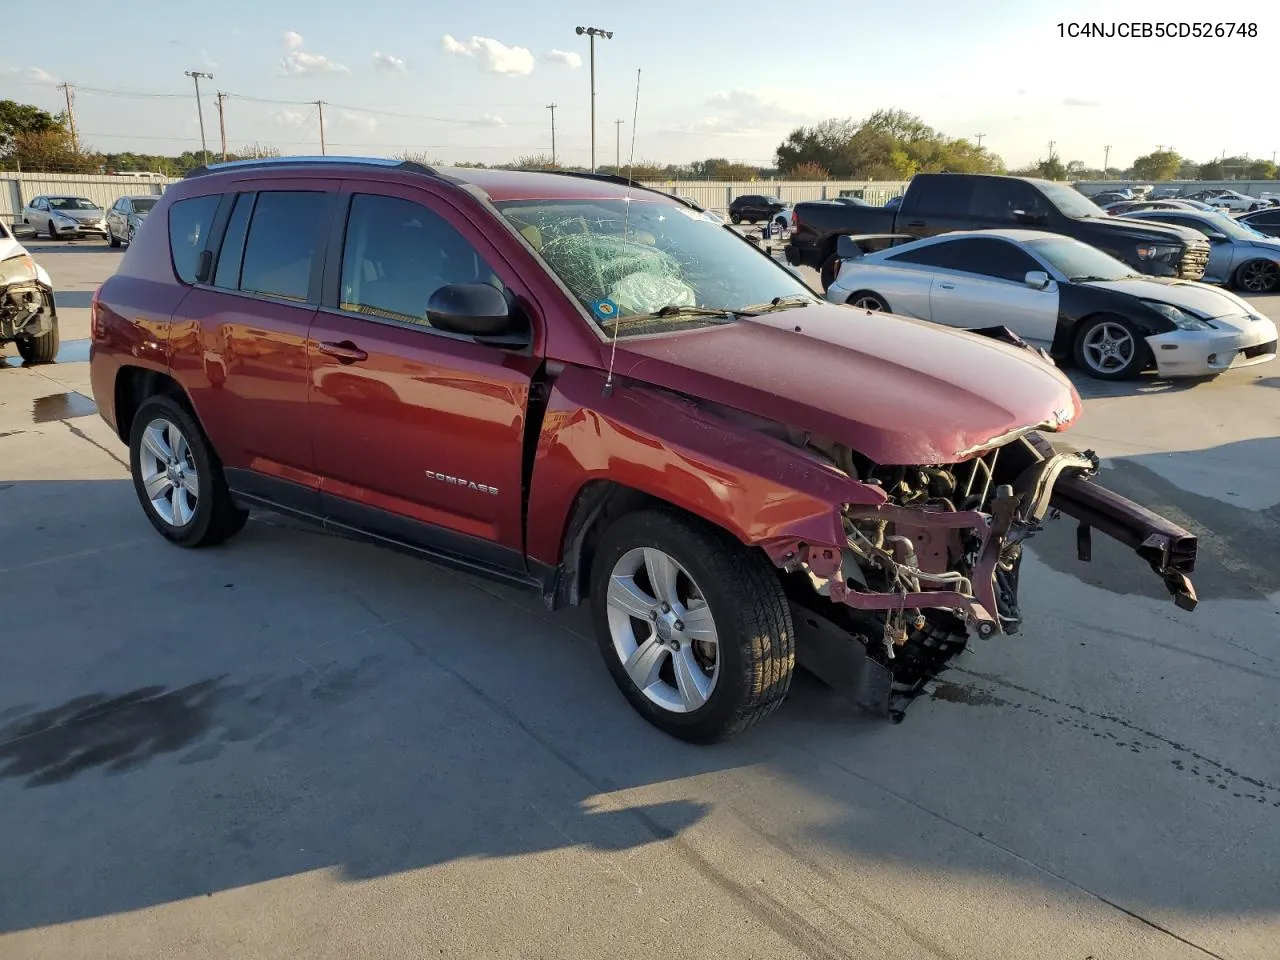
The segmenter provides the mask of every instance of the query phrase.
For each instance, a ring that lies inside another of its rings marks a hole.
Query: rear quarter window
[[[170,206],[168,219],[171,254],[175,274],[183,283],[192,284],[196,282],[201,254],[207,245],[210,229],[221,199],[219,194],[181,199]]]

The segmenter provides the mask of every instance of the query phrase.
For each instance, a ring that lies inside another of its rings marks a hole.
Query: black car
[[[729,216],[732,223],[737,224],[743,221],[753,224],[763,221],[770,221],[783,211],[787,206],[782,200],[774,196],[756,195],[743,195],[732,199],[729,208]]]
[[[1243,214],[1236,218],[1239,222],[1243,223],[1256,230],[1267,235],[1280,237],[1280,206],[1270,206],[1255,211]]]

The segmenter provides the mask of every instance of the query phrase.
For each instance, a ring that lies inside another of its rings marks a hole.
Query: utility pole
[[[1104,145],[1104,159],[1103,176],[1104,180],[1107,179],[1109,166],[1109,153],[1112,145]]]
[[[615,172],[620,173],[621,169],[620,158],[620,134],[621,126],[624,121],[620,119],[615,120],[616,144],[616,151]]]
[[[65,96],[69,128],[72,142],[73,152],[79,154],[79,147],[74,118],[72,87],[70,83],[65,82],[58,86],[63,91]]]
[[[577,26],[574,31],[580,36],[585,34],[589,36],[590,48],[591,117],[591,173],[596,172],[595,150],[596,132],[596,120],[595,101],[596,97],[595,78],[595,40],[598,35],[607,39],[613,37],[613,32],[594,27],[587,27]]]
[[[979,133],[975,135],[978,149],[981,149],[982,141],[986,135],[985,133]]]
[[[323,101],[318,100],[316,103],[318,111],[320,134],[321,155],[326,155],[325,137],[323,107]]]
[[[221,158],[223,162],[227,162],[227,145],[225,123],[225,113],[224,102],[227,97],[227,93],[218,92],[216,98],[219,120],[219,124],[221,143]]]
[[[1054,148],[1057,142],[1051,139],[1048,143],[1049,152],[1048,159],[1050,160],[1054,159]]]
[[[556,165],[556,151],[555,128],[555,111],[558,105],[553,103],[546,106],[551,115],[551,163],[554,168]]]
[[[203,118],[202,105],[199,88],[199,78],[212,79],[213,74],[197,71],[184,71],[185,74],[193,79],[195,87],[202,147],[202,162],[208,163],[208,155]]]

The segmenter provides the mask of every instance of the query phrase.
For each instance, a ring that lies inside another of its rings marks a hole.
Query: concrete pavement
[[[897,726],[864,717],[802,675],[786,705],[763,726],[724,746],[698,750],[665,737],[636,717],[612,685],[579,611],[550,616],[535,599],[410,559],[257,515],[240,537],[213,551],[179,551],[156,536],[141,514],[124,466],[125,448],[87,407],[87,296],[119,256],[99,244],[31,244],[66,304],[62,363],[23,369],[12,354],[0,377],[0,957],[387,957],[586,958],[634,956],[768,958],[1272,958],[1280,938],[1280,699],[1280,493],[1280,369],[1254,368],[1200,384],[1080,385],[1088,409],[1072,440],[1107,456],[1110,485],[1194,527],[1202,537],[1198,611],[1179,612],[1133,558],[1096,537],[1093,565],[1078,564],[1065,522],[1038,537],[1023,572],[1024,633],[975,646]],[[1280,297],[1262,307],[1280,319]]]

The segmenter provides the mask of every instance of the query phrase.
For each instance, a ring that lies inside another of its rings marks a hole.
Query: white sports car
[[[863,254],[858,243],[887,237],[840,237],[837,253],[841,261],[826,299],[864,310],[884,311],[946,325],[971,329],[1003,326],[1061,361],[1071,359],[1089,375],[1102,379],[1128,379],[1153,366],[1163,376],[1203,376],[1275,359],[1277,347],[1277,326],[1241,297],[1208,284],[1135,274],[1131,267],[1088,245],[1052,232],[1010,229],[952,232]]]

